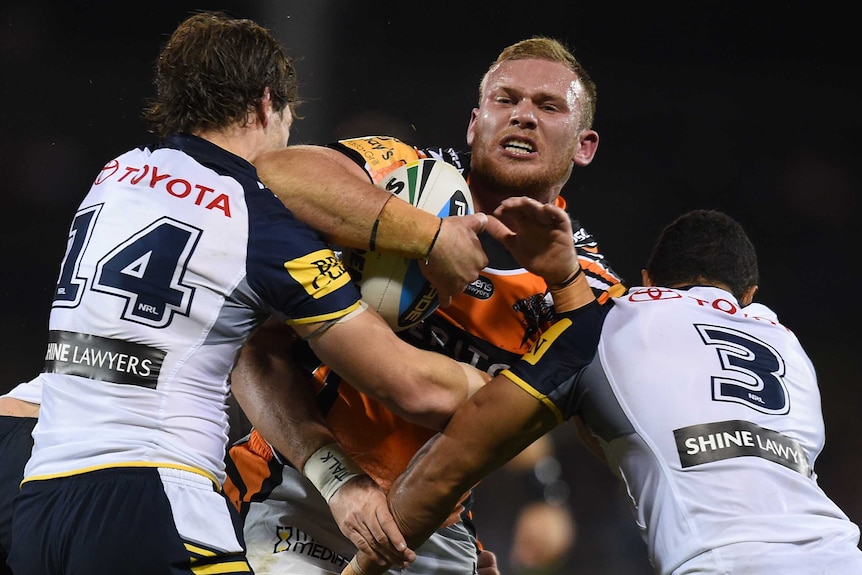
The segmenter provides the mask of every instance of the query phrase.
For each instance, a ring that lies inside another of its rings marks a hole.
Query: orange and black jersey
[[[545,281],[521,267],[502,245],[483,233],[481,240],[490,263],[465,291],[454,298],[450,307],[438,310],[421,324],[398,335],[417,347],[438,351],[494,375],[510,365],[527,352],[553,319],[553,307]],[[336,373],[316,364],[307,366],[313,371],[318,404],[330,427],[345,451],[384,488],[388,488],[423,444],[434,435],[433,431],[404,421],[377,402],[344,383]],[[420,158],[442,159],[458,168],[469,184],[469,153],[461,153],[449,148],[419,149],[390,137],[365,137],[335,143],[330,146],[348,155],[364,168],[373,182],[378,182],[398,167]],[[621,280],[598,250],[596,240],[573,219],[574,238],[581,264],[600,303],[625,292]],[[565,209],[565,200],[558,198],[557,205]]]
[[[528,351],[540,332],[553,320],[553,307],[544,280],[523,269],[500,243],[484,233],[479,237],[489,260],[488,266],[465,291],[454,298],[452,305],[438,311],[422,324],[402,334],[402,338],[419,347],[441,351],[454,358],[471,364],[493,375]],[[432,158],[445,161],[458,169],[470,184],[470,153],[448,148],[416,148],[394,138],[382,137],[364,137],[334,143],[331,147],[345,153],[364,168],[374,182],[378,182],[395,169],[419,158]],[[622,281],[599,251],[596,239],[573,218],[573,237],[581,265],[600,303],[625,292]],[[566,209],[565,198],[558,197],[555,204]]]

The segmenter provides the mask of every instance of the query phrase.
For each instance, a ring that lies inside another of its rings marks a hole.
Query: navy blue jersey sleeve
[[[576,410],[578,381],[585,368],[590,365],[596,354],[603,321],[610,306],[594,302],[577,310],[560,314],[557,320],[522,358],[501,373],[543,403],[556,414],[559,423],[570,417]]]
[[[249,218],[248,261],[248,284],[276,314],[284,318],[289,324],[312,323],[335,319],[355,309],[360,299],[359,289],[351,280],[340,259],[317,232],[297,219],[267,189],[258,194],[248,194]]]

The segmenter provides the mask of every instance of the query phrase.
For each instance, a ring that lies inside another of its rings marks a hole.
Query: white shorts
[[[332,516],[328,505],[313,485],[300,472],[285,465],[282,482],[265,502],[251,502],[244,526],[248,560],[257,575],[339,575],[356,551],[350,540],[343,536]],[[405,569],[394,569],[389,572],[395,575],[468,575],[476,573],[477,545],[475,536],[462,522],[434,532],[430,539],[417,550],[417,560]]]

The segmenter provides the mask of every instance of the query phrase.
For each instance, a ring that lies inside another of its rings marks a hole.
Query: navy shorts
[[[194,473],[174,469],[141,467],[100,470],[67,477],[25,482],[15,503],[11,553],[8,561],[16,575],[182,575],[213,573],[229,575],[253,573],[245,557],[245,546],[235,509],[207,478]]]
[[[33,444],[32,431],[37,421],[36,417],[24,417],[0,416],[0,575],[11,575],[11,571],[6,565],[6,560],[11,544],[11,529],[13,502],[14,497],[18,494],[24,468],[30,456]]]

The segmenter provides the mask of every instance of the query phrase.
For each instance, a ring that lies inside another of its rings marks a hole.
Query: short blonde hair
[[[584,97],[581,101],[582,108],[579,126],[580,130],[592,128],[596,110],[596,86],[585,69],[564,44],[557,40],[542,36],[536,36],[528,39],[522,40],[503,49],[495,60],[484,74],[479,86],[479,96],[481,101],[489,73],[501,63],[506,61],[526,59],[536,59],[560,62],[569,68],[575,74],[582,85]]]

